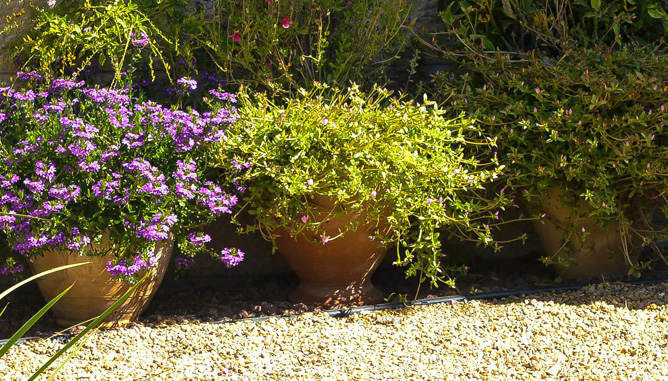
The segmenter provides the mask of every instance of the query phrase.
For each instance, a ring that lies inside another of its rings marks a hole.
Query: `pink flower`
[[[328,242],[329,239],[328,238],[326,235],[323,235],[322,240],[323,244]]]
[[[306,223],[307,221],[307,216],[302,216],[301,219],[303,223]]]
[[[313,185],[314,183],[313,179],[308,179],[307,182],[308,185]]]
[[[322,122],[323,126],[324,125],[328,124],[328,119],[324,118],[323,118],[321,122]]]
[[[292,23],[292,21],[288,18],[290,17],[284,16],[283,19],[282,27],[287,29],[288,28],[289,28]]]
[[[426,201],[427,204],[431,204],[432,203],[432,199],[428,198]]]
[[[237,32],[234,33],[228,36],[228,38],[233,38],[234,41],[237,42],[241,40],[241,35]]]
[[[535,89],[536,93],[540,93],[541,91],[542,90],[538,87]]]
[[[376,197],[377,193],[374,189],[373,192],[372,190],[370,194],[371,196],[372,197]]]

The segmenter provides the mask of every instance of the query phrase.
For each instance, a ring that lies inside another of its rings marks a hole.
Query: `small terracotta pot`
[[[325,243],[321,241],[322,237],[309,232],[292,237],[287,229],[281,228],[274,230],[276,248],[289,265],[297,274],[301,281],[297,289],[290,294],[290,299],[296,302],[330,305],[341,304],[373,304],[382,300],[382,294],[369,280],[389,249],[380,245],[378,240],[373,241],[369,238],[378,231],[387,232],[387,226],[376,223],[368,223],[366,213],[360,212],[347,215],[343,218],[330,219],[321,225],[328,237],[336,237],[352,222],[361,224],[355,231],[347,230],[339,237]],[[320,218],[321,222],[337,205],[329,198],[324,196],[314,196],[312,201],[314,205],[321,209]]]
[[[554,267],[557,271],[558,275],[565,279],[590,278],[603,276],[611,278],[625,276],[630,266],[628,256],[625,252],[625,244],[617,223],[613,223],[604,228],[599,225],[595,217],[578,217],[577,211],[563,205],[559,198],[562,194],[561,190],[555,188],[548,192],[548,197],[539,199],[539,205],[535,205],[531,208],[545,213],[545,218],[533,221],[533,225],[547,256],[551,256],[556,254],[557,258],[573,258],[574,262],[566,266],[555,263]],[[566,242],[564,234],[570,227],[576,230]],[[582,241],[581,229],[583,229],[590,234]],[[634,246],[627,243],[628,247]]]
[[[106,269],[106,263],[114,257],[112,255],[100,256],[81,256],[77,253],[65,251],[47,252],[42,256],[33,258],[29,262],[32,272],[36,274],[53,268],[70,264],[85,262],[92,263],[60,271],[41,277],[36,280],[42,294],[47,301],[52,299],[74,283],[74,286],[51,308],[55,315],[57,324],[63,327],[71,327],[98,316],[102,313],[131,288],[131,284],[114,280]],[[157,242],[155,250],[157,264],[149,277],[122,305],[105,319],[102,327],[123,326],[136,319],[148,306],[164,277],[173,249],[173,240]],[[108,235],[104,236],[101,247],[108,246]]]

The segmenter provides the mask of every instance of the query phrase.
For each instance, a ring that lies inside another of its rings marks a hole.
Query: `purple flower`
[[[55,178],[55,174],[56,170],[55,163],[51,162],[48,166],[39,160],[35,165],[36,167],[36,174],[52,183]]]
[[[195,260],[189,259],[179,256],[174,260],[177,270],[178,270],[190,268],[191,266],[195,264]]]
[[[64,79],[56,79],[52,82],[51,86],[51,90],[70,90],[74,88],[78,88],[83,86],[84,85],[84,81],[76,82],[74,80]]]
[[[14,184],[19,181],[19,177],[15,174],[2,176],[0,174],[0,189],[2,188],[6,188]]]
[[[5,266],[0,269],[0,274],[4,275],[15,274],[24,270],[24,266],[20,264],[14,264],[16,265],[11,265]]]
[[[209,93],[213,95],[220,100],[224,101],[228,101],[231,103],[237,103],[237,100],[236,95],[227,93],[228,92],[219,92],[215,90],[210,90]]]
[[[208,235],[203,233],[192,232],[189,236],[189,240],[194,244],[199,246],[203,246],[206,243],[211,242],[211,237]]]
[[[82,140],[77,143],[73,143],[68,146],[69,149],[72,154],[78,157],[86,157],[91,152],[97,148],[97,145],[88,140]]]
[[[235,159],[231,160],[231,164],[238,170],[241,170],[250,168],[251,165],[250,162],[247,162],[243,164],[238,163]]]
[[[13,94],[13,98],[20,101],[25,101],[32,102],[36,99],[36,95],[33,90],[28,90],[23,93],[21,92],[14,92]]]
[[[93,193],[97,197],[106,199],[111,201],[111,195],[118,190],[120,185],[119,181],[115,180],[113,181],[109,181],[99,180],[96,184],[92,186]]]
[[[242,250],[228,248],[224,248],[221,252],[221,260],[225,263],[228,268],[238,265],[244,258],[245,254]]]
[[[136,40],[133,40],[132,43],[135,46],[139,47],[143,47],[149,44],[148,35],[144,32],[143,31],[140,35],[141,38]]]
[[[25,179],[23,183],[32,193],[40,193],[44,191],[45,187],[44,180],[40,179],[36,181],[32,181],[31,179]]]
[[[90,244],[91,241],[89,237],[84,235],[76,235],[73,237],[67,242],[66,247],[71,250],[76,251]],[[78,228],[77,231],[78,233]]]
[[[18,71],[17,73],[17,77],[22,80],[29,80],[34,79],[38,81],[40,81],[44,80],[44,77],[37,73],[38,72],[32,71],[28,72]],[[55,4],[55,0],[52,0],[48,2],[50,3],[53,1]]]
[[[135,133],[128,132],[122,140],[122,143],[128,147],[128,149],[132,149],[140,147],[144,145],[144,137],[145,133],[137,134],[133,134]]]
[[[132,276],[134,275],[143,269],[147,269],[153,266],[158,262],[151,250],[146,253],[147,260],[141,254],[137,254],[130,265],[126,260],[121,260],[116,264],[112,261],[107,262],[106,266],[109,273],[113,276]]]
[[[99,171],[101,167],[98,161],[93,161],[89,163],[84,159],[80,159],[82,160],[79,160],[78,164],[80,168],[87,172],[94,172]]]
[[[183,88],[191,92],[192,92],[196,91],[197,87],[197,81],[188,77],[182,77],[177,80],[177,84],[181,85]]]

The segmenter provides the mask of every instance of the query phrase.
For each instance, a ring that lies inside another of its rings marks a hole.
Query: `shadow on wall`
[[[244,275],[277,274],[291,272],[290,268],[278,253],[272,254],[272,244],[264,239],[259,232],[239,235],[236,231],[237,226],[230,223],[228,216],[223,216],[206,228],[205,232],[212,237],[211,248],[217,252],[227,247],[232,247],[242,250],[245,254],[244,260],[234,268],[228,269],[224,263],[205,254],[196,257],[196,264],[191,267],[186,277],[202,277],[218,275],[231,275],[240,276]],[[245,220],[251,216],[240,216],[240,220],[245,224]]]

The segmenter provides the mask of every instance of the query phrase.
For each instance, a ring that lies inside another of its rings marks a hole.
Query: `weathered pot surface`
[[[379,231],[387,232],[387,226],[375,221],[367,224],[367,217],[364,212],[350,213],[344,218],[332,218],[321,225],[327,237],[337,237],[326,242],[322,242],[322,235],[317,236],[311,232],[301,233],[292,238],[289,231],[281,227],[274,231],[276,248],[300,279],[302,283],[290,295],[291,300],[308,304],[323,304],[327,305],[346,304],[370,304],[382,301],[382,294],[369,280],[387,252],[389,247],[384,247],[376,240],[369,238]],[[323,196],[314,196],[313,203],[321,209],[320,218],[324,218],[336,205],[330,198]],[[339,231],[347,226],[352,222],[361,224],[355,231],[349,230],[340,235]]]
[[[43,256],[33,258],[29,262],[32,272],[36,274],[53,268],[70,264],[85,262],[92,263],[60,271],[38,278],[36,282],[42,294],[47,301],[52,299],[74,283],[74,285],[52,308],[58,324],[63,327],[70,327],[78,325],[100,315],[132,287],[130,283],[115,281],[106,268],[106,263],[114,257],[112,255],[100,256],[81,256],[77,253],[66,251],[48,252]],[[157,242],[155,250],[157,263],[149,277],[122,305],[105,319],[102,327],[123,326],[136,319],[148,306],[164,277],[172,252],[174,241],[170,240]],[[105,235],[100,246],[108,247],[108,235]]]

